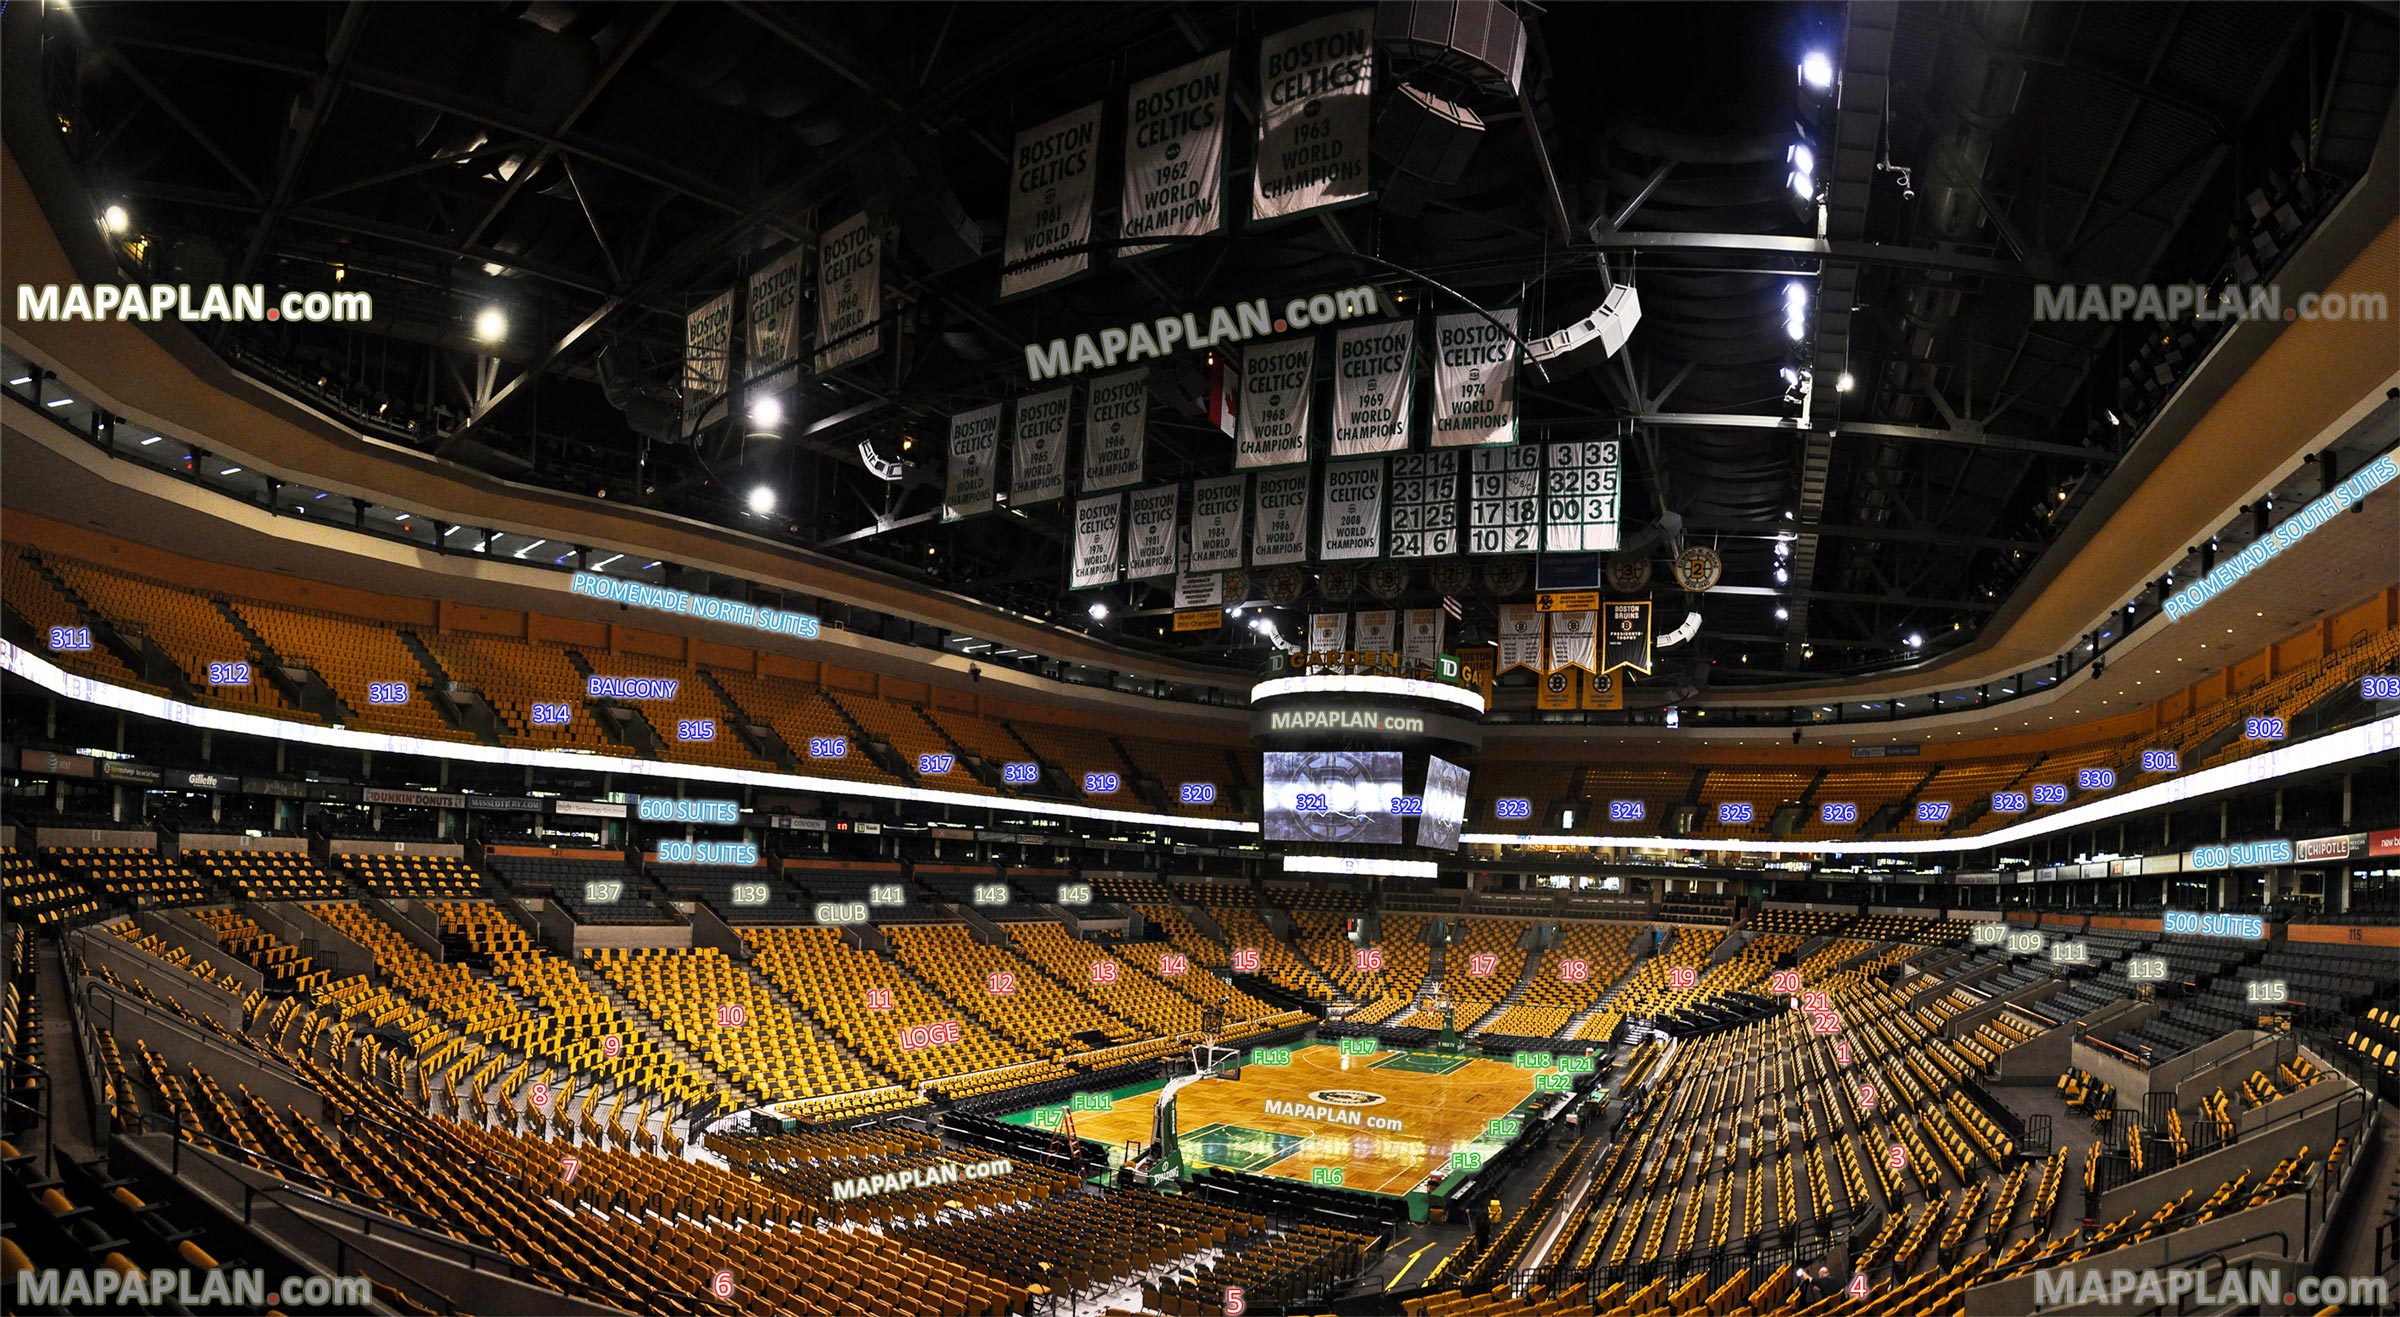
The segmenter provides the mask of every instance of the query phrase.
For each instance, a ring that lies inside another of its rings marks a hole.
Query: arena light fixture
[[[777,505],[777,497],[774,490],[763,484],[753,486],[749,492],[746,500],[749,511],[755,516],[767,516],[773,513]]]
[[[1836,390],[1840,393],[1847,393],[1853,391],[1855,384],[1854,377],[1846,371],[1839,374],[1836,381]]]
[[[1812,91],[1821,92],[1829,91],[1832,87],[1834,78],[1833,64],[1829,55],[1822,50],[1811,50],[1804,55],[1798,66],[1797,72],[1800,83]]]
[[[1905,644],[1912,649],[1922,648],[1923,639],[1920,633],[1912,632],[1906,638]]]
[[[1095,621],[1105,621],[1110,615],[1110,610],[1106,601],[1095,601],[1089,605],[1087,612],[1090,618]]]
[[[130,215],[123,206],[118,204],[108,205],[103,214],[103,223],[110,234],[123,234],[130,229]]]
[[[781,400],[771,395],[758,397],[750,406],[749,418],[753,425],[764,430],[773,430],[780,426],[784,418],[784,410]]]
[[[497,305],[487,305],[478,312],[474,324],[474,335],[478,341],[488,344],[497,344],[506,338],[508,326],[506,314]]]

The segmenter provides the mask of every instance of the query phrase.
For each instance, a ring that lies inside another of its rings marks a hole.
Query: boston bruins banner
[[[1431,447],[1506,446],[1517,442],[1516,391],[1518,309],[1500,308],[1489,313],[1468,312],[1437,317],[1434,323],[1435,363]]]
[[[1620,669],[1633,669],[1648,675],[1652,669],[1652,600],[1608,601],[1603,606],[1605,625],[1602,670],[1614,672]]]
[[[1432,668],[1437,666],[1442,647],[1446,616],[1442,609],[1406,609],[1400,652],[1407,663]]]
[[[1177,519],[1180,485],[1169,484],[1131,494],[1127,525],[1125,574],[1131,580],[1173,575],[1176,569]]]
[[[1251,214],[1254,222],[1362,200],[1369,196],[1368,153],[1374,10],[1361,8],[1271,34],[1262,39],[1258,82],[1261,105]]]
[[[945,523],[991,512],[995,505],[997,442],[1001,419],[1001,405],[996,403],[952,416],[944,498],[940,518]]]
[[[1543,675],[1537,684],[1537,709],[1548,711],[1574,710],[1577,706],[1578,689],[1582,675],[1578,670],[1567,669]]]
[[[1244,567],[1244,518],[1249,476],[1236,474],[1224,477],[1196,481],[1193,486],[1190,569],[1195,572],[1220,572]]]
[[[799,290],[807,250],[797,247],[752,274],[749,280],[745,380],[759,380],[795,365],[800,351]]]
[[[1130,239],[1164,235],[1194,237],[1215,233],[1223,227],[1223,181],[1227,94],[1231,51],[1221,51],[1131,86],[1128,96],[1120,238]],[[1121,259],[1158,249],[1153,245],[1117,249]]]
[[[883,296],[880,281],[880,232],[864,211],[823,233],[819,248],[817,328],[812,369],[820,374],[873,356],[879,351]]]
[[[1581,686],[1581,707],[1587,711],[1622,710],[1624,706],[1624,678],[1613,672],[1585,673]]]
[[[1378,457],[1351,462],[1326,464],[1321,525],[1320,561],[1380,558],[1382,550],[1384,461]]]
[[[1067,433],[1074,395],[1070,386],[1018,399],[1012,448],[1012,479],[1010,495],[1011,506],[1021,507],[1062,498],[1065,493]]]
[[[687,432],[698,429],[705,421],[709,409],[727,394],[734,291],[729,289],[687,315],[687,357],[683,380],[683,423]]]
[[[1078,250],[1016,269],[1018,262],[1063,249],[1086,249],[1090,243],[1096,182],[1095,165],[1102,104],[1096,103],[1019,133],[1012,154],[1012,184],[1004,240],[1001,297],[1016,296],[1086,271],[1090,265],[1089,250]]]
[[[1096,588],[1113,584],[1118,580],[1124,503],[1123,494],[1107,494],[1077,500],[1070,579],[1070,589]]]
[[[1334,458],[1403,451],[1409,446],[1409,427],[1413,396],[1413,321],[1358,326],[1338,331],[1334,337],[1334,386],[1329,451]]]
[[[1313,391],[1315,339],[1305,338],[1247,347],[1243,350],[1241,391],[1238,408],[1235,467],[1240,468],[1280,467],[1309,461],[1309,411]]]
[[[1539,672],[1543,670],[1543,615],[1532,603],[1522,604],[1501,604],[1498,609],[1497,672],[1503,674],[1521,667]]]
[[[1307,519],[1310,472],[1305,466],[1294,470],[1261,474],[1256,478],[1251,549],[1251,566],[1260,567],[1305,562],[1308,556]]]
[[[1349,614],[1340,612],[1310,614],[1309,622],[1309,650],[1313,653],[1333,653],[1348,650]]]
[[[1588,612],[1554,612],[1549,614],[1550,624],[1544,672],[1556,672],[1569,668],[1592,671],[1598,668],[1596,653],[1597,613]]]
[[[1396,629],[1397,613],[1393,610],[1359,610],[1355,615],[1355,627],[1358,650],[1370,653],[1398,653]]]
[[[1138,368],[1094,379],[1088,389],[1081,490],[1086,493],[1125,487],[1142,481],[1148,400],[1147,368]]]

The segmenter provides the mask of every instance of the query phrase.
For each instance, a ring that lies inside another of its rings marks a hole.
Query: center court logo
[[[1328,1089],[1312,1092],[1310,1098],[1312,1102],[1328,1106],[1361,1107],[1377,1105],[1387,1101],[1383,1095],[1366,1091],[1343,1089]]]

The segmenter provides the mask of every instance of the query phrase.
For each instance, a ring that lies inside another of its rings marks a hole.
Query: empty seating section
[[[855,745],[847,746],[848,753],[842,757],[810,758],[808,752],[812,738],[849,737],[855,735],[840,711],[819,689],[787,678],[763,678],[740,672],[711,668],[712,674],[751,719],[766,723],[774,729],[796,758],[796,771],[815,776],[890,784],[895,781]]]
[[[1076,1038],[1078,1033],[1098,1033],[1111,1045],[1134,1040],[1141,1032],[1120,1018],[1095,1006],[1008,948],[976,942],[973,931],[960,925],[891,926],[886,933],[900,962],[921,979],[1033,1055],[1048,1056],[1087,1049],[1091,1045]]]
[[[1883,835],[1895,839],[1923,839],[1943,835],[1971,812],[1972,807],[1989,804],[1992,793],[2010,786],[2032,766],[2031,757],[1957,762],[1943,765],[1912,797],[1917,802],[1946,802],[1950,807],[1948,819],[1919,821],[1914,808]]]
[[[905,764],[915,771],[927,756],[957,755],[951,745],[918,713],[918,706],[895,699],[890,700],[860,695],[830,697],[861,724],[873,737],[893,747]],[[948,774],[923,775],[917,784],[930,789],[993,795],[994,789],[977,780],[965,764],[954,762]],[[794,750],[805,752],[805,743],[800,743]],[[865,758],[854,746],[852,754]]]
[[[1678,928],[1665,948],[1643,960],[1621,987],[1607,999],[1606,1008],[1596,1013],[1576,1030],[1576,1038],[1603,1041],[1613,1037],[1619,1024],[1625,1019],[1650,1018],[1671,1013],[1701,998],[1700,990],[1671,988],[1673,969],[1690,969],[1697,975],[1727,934],[1724,929]]]
[[[1805,938],[1830,933],[1847,921],[1848,916],[1837,912],[1809,910],[1785,907],[1768,907],[1760,910],[1750,919],[1749,926],[1754,932],[1796,935]]]
[[[1588,817],[1609,823],[1611,831],[1638,835],[1663,828],[1670,808],[1683,802],[1689,793],[1693,775],[1688,768],[1664,768],[1648,769],[1591,766],[1583,769],[1576,790]],[[1643,807],[1640,821],[1615,819],[1610,811],[1613,803],[1620,801],[1640,801]]]
[[[573,749],[605,754],[625,753],[602,729],[586,703],[588,685],[560,646],[454,631],[419,633],[451,678],[477,689],[521,742],[544,748]],[[535,724],[532,719],[533,704],[563,704],[569,712],[566,724]]]
[[[77,878],[46,865],[35,856],[11,846],[0,853],[0,896],[8,923],[38,927],[79,920],[106,910],[108,904]]]
[[[1862,769],[1840,768],[1828,770],[1816,785],[1798,826],[1790,836],[1792,840],[1837,840],[1857,837],[1877,810],[1908,795],[1911,789],[1932,770],[1921,765],[1894,769]],[[1828,822],[1821,805],[1848,804],[1856,807],[1853,820]]]
[[[252,900],[296,900],[337,899],[346,893],[345,881],[317,866],[303,851],[185,851],[184,862],[239,897]]]
[[[700,900],[727,922],[797,923],[810,921],[814,911],[786,876],[766,868],[720,868],[670,864],[653,866],[650,873],[671,898]]]
[[[1201,1003],[1177,990],[1181,982],[1159,977],[1161,944],[1129,944],[1113,950],[1077,939],[1055,923],[1017,923],[1005,927],[1016,950],[1070,990],[1127,1023],[1140,1035],[1159,1037],[1197,1032],[1201,1023]]]
[[[1242,787],[1231,779],[1227,757],[1228,743],[1174,736],[1124,735],[1118,739],[1141,773],[1159,783],[1172,813],[1185,816],[1233,818],[1242,816]],[[1185,799],[1182,791],[1187,785],[1213,788],[1213,798],[1205,802]],[[1246,744],[1236,752],[1247,752]]]
[[[1351,940],[1347,931],[1348,916],[1338,913],[1300,911],[1293,914],[1295,936],[1303,953],[1325,978],[1332,982],[1341,994],[1359,1000],[1371,1000],[1379,996],[1378,983],[1384,976],[1370,973],[1360,968],[1359,952],[1363,949]]]
[[[209,700],[247,711],[283,717],[299,716],[282,699],[256,661],[251,647],[210,600],[192,590],[52,556],[47,563],[89,604],[129,633],[146,635],[174,659],[196,690]],[[211,664],[246,663],[252,670],[246,685],[214,685],[209,682]]]
[[[350,726],[435,740],[469,740],[471,734],[447,726],[424,690],[430,677],[390,624],[358,621],[246,601],[235,601],[235,610],[257,631],[277,657],[287,664],[309,667],[330,686],[350,712]],[[371,685],[404,685],[408,697],[400,704],[371,703]]]
[[[1451,1001],[1455,1023],[1461,1031],[1475,1025],[1505,998],[1512,995],[1525,968],[1527,951],[1518,945],[1528,927],[1521,922],[1480,919],[1455,919],[1448,922],[1449,943],[1445,948],[1442,991]],[[1440,1028],[1441,1020],[1430,1012],[1421,1027]]]
[[[656,902],[640,875],[618,858],[586,852],[570,857],[515,854],[487,854],[487,863],[513,894],[546,896],[561,905],[577,923],[601,925],[676,923],[680,918]]]
[[[930,709],[923,712],[945,732],[968,751],[997,766],[1030,759],[1026,747],[994,718],[959,709]]]
[[[1085,728],[1041,723],[1022,719],[1010,719],[1007,725],[1031,747],[1041,760],[1065,772],[1073,795],[1082,796],[1087,774],[1115,774],[1121,779],[1118,796],[1134,799],[1129,776],[1133,769],[1111,744],[1109,735]],[[1093,796],[1092,803],[1109,804],[1115,797]]]
[[[201,877],[153,851],[116,847],[62,847],[43,850],[43,861],[60,875],[80,880],[91,891],[105,900],[142,905],[177,904],[218,899],[216,893]]]
[[[47,644],[52,628],[80,628],[89,625],[79,609],[48,580],[30,560],[15,551],[0,552],[0,597],[4,597],[7,607],[18,614],[41,640],[43,656],[63,669],[112,684],[154,691],[160,689],[145,682],[94,635],[90,649],[51,650]]]
[[[756,976],[717,948],[608,948],[587,953],[590,967],[660,1024],[695,1057],[759,1098],[777,1102],[885,1087],[888,1081],[825,1037],[805,1017],[788,1009]]]
[[[382,854],[337,853],[334,857],[348,881],[379,897],[467,898],[482,894],[482,878],[476,869],[455,857],[412,854]]]
[[[1800,800],[1817,774],[1811,769],[1749,769],[1710,766],[1702,783],[1695,826],[1698,835],[1765,839],[1776,808]],[[1719,804],[1746,803],[1750,806],[1750,822],[1722,822]]]
[[[1033,1063],[1037,1058],[988,1029],[979,1018],[931,991],[899,965],[845,942],[839,930],[826,927],[781,927],[743,929],[742,937],[753,953],[752,968],[829,1028],[833,1035],[875,1069],[910,1087],[939,1079]],[[903,1047],[910,1029],[953,1022],[959,1023],[959,1042],[917,1047]],[[1051,1075],[1066,1073],[1059,1067],[1048,1067]]]
[[[1556,938],[1538,957],[1521,999],[1479,1027],[1482,1032],[1506,1036],[1561,1037],[1570,1023],[1608,993],[1631,969],[1636,936],[1647,937],[1647,929],[1633,925],[1569,922],[1558,925]],[[1575,980],[1562,973],[1561,966],[1570,959],[1584,961],[1585,977]],[[1605,1032],[1579,1031],[1577,1037],[1604,1039],[1614,1034],[1617,1017],[1607,1016]]]
[[[1212,906],[1210,913],[1225,933],[1230,951],[1237,953],[1255,949],[1259,954],[1259,973],[1284,990],[1315,998],[1326,996],[1328,984],[1291,947],[1276,936],[1255,910]]]
[[[645,656],[625,654],[611,656],[585,655],[598,675],[661,678],[676,682],[672,698],[616,702],[638,713],[656,735],[663,759],[677,762],[756,771],[773,771],[777,766],[753,754],[732,728],[733,713],[697,669],[681,663]],[[705,723],[705,739],[682,739],[684,723],[694,724],[694,735],[702,735]],[[803,740],[797,750],[804,752],[807,744]]]
[[[331,971],[314,968],[310,958],[298,947],[288,944],[236,909],[229,908],[192,910],[192,917],[211,931],[219,946],[261,971],[265,988],[270,991],[315,992],[330,981]]]

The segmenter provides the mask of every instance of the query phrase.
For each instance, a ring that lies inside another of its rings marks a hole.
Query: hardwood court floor
[[[1244,1065],[1240,1080],[1206,1077],[1178,1093],[1177,1124],[1185,1160],[1191,1167],[1218,1166],[1310,1182],[1312,1167],[1340,1167],[1345,1188],[1404,1195],[1449,1166],[1453,1150],[1497,1151],[1506,1141],[1486,1137],[1490,1120],[1509,1115],[1533,1096],[1535,1074],[1504,1061],[1392,1051],[1344,1057],[1333,1044],[1294,1049],[1289,1068]],[[1075,1112],[1077,1134],[1113,1146],[1149,1142],[1158,1090],[1121,1098],[1106,1112]],[[1266,1111],[1270,1102],[1319,1107],[1361,1117],[1358,1125]],[[1368,1120],[1397,1121],[1399,1129],[1370,1127]],[[1342,1093],[1344,1102],[1315,1096]],[[1362,1096],[1382,1099],[1357,1106]]]

